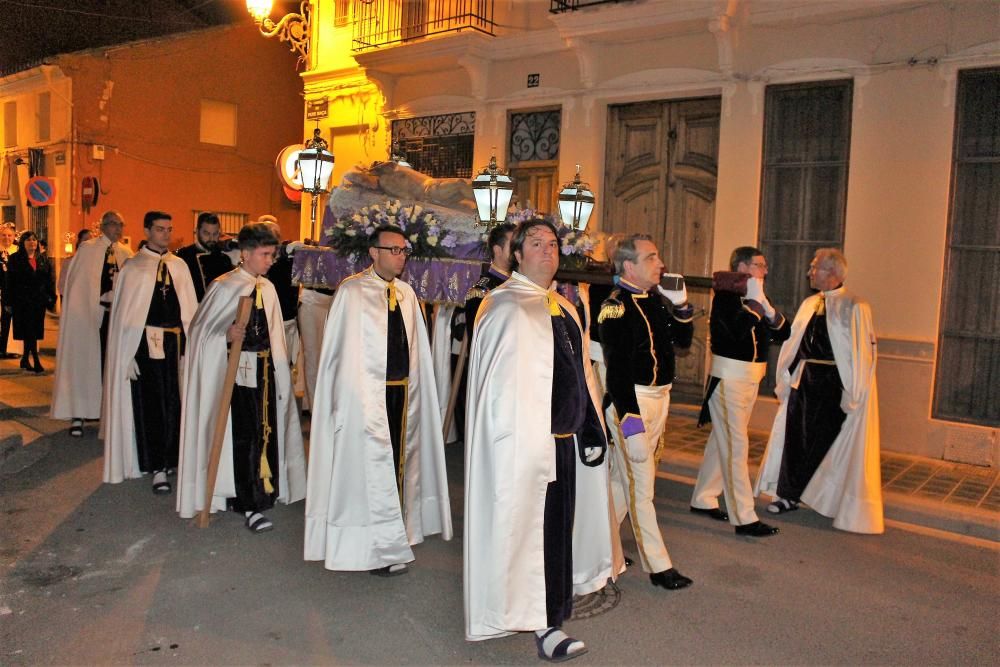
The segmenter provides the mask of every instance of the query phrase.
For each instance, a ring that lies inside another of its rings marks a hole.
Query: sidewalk
[[[883,451],[881,459],[885,512],[887,519],[992,541],[1000,543],[1000,470]],[[52,388],[55,348],[58,332],[56,319],[48,317],[46,321],[46,337],[40,346],[42,363],[47,371],[40,375],[20,370],[18,360],[0,360],[0,466],[7,472],[25,467],[44,456],[44,450],[27,446],[42,436],[67,428],[67,423],[47,418]],[[674,404],[671,408],[660,475],[693,486],[703,454],[710,427],[698,429],[696,425],[697,406]],[[750,457],[751,478],[755,475],[763,454],[768,433],[751,430]],[[87,437],[96,433],[97,423],[87,423],[86,430]]]
[[[897,453],[882,450],[881,465],[886,520],[893,520],[993,541],[1000,542],[1000,470]],[[673,473],[693,485],[702,459],[710,427],[696,428],[698,406],[673,404],[668,422],[664,455],[661,461],[661,475]],[[769,433],[751,430],[749,461],[752,480],[760,466]]]

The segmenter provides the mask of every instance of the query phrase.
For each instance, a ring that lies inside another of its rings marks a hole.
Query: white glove
[[[747,280],[747,293],[746,298],[759,303],[762,307],[768,320],[773,320],[776,314],[775,310],[769,302],[764,292],[764,288],[763,279],[752,277]]]
[[[626,437],[626,449],[628,457],[632,462],[641,463],[646,461],[649,454],[647,440],[645,432]]]
[[[585,447],[584,452],[585,462],[590,463],[596,461],[600,456],[602,452],[602,448],[598,447]]]
[[[669,290],[665,289],[659,284],[657,284],[657,289],[662,296],[670,301],[674,306],[683,306],[688,300],[688,296],[686,284],[682,283],[683,287],[679,290]],[[682,278],[681,274],[673,274],[669,273],[664,276],[680,277]]]
[[[131,361],[127,371],[126,376],[128,380],[133,381],[137,380],[140,375],[139,368],[137,362],[134,358]]]

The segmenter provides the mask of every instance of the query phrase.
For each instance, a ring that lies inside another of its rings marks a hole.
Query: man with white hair
[[[776,394],[781,401],[755,491],[774,495],[774,501],[767,508],[771,514],[794,512],[802,501],[823,515],[832,517],[836,528],[857,533],[882,533],[884,529],[881,491],[878,412],[875,376],[876,342],[869,305],[843,287],[848,265],[841,251],[833,248],[820,248],[811,261],[808,276],[811,288],[818,291],[803,302],[792,324],[790,338],[783,344],[778,358]]]

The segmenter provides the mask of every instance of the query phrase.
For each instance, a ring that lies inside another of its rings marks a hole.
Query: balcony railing
[[[430,35],[471,29],[494,36],[494,0],[373,0],[369,2],[357,2],[354,7],[354,21],[352,47],[354,51],[361,51],[422,38]]]
[[[604,4],[617,3],[625,0],[550,0],[550,13],[559,13],[573,11],[592,6]]]

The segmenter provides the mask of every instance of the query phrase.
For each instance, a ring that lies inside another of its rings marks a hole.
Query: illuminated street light
[[[495,154],[491,156],[489,165],[476,176],[472,183],[472,187],[481,224],[485,225],[488,230],[493,228],[497,223],[505,220],[507,212],[513,193],[513,181],[506,171],[498,169]]]
[[[581,165],[577,164],[575,178],[573,182],[564,185],[558,197],[560,216],[563,223],[578,231],[585,230],[595,205],[595,198],[588,183],[581,182],[580,173]]]
[[[313,238],[320,238],[316,228],[317,216],[317,205],[321,194],[329,192],[328,186],[333,172],[335,161],[334,155],[327,150],[327,142],[322,138],[320,130],[317,126],[314,130],[313,138],[305,143],[305,148],[299,153],[295,162],[297,171],[302,183],[302,190],[311,194],[310,230],[313,234]]]
[[[271,0],[246,0],[247,9],[262,34],[268,38],[277,36],[279,40],[290,44],[290,50],[299,54],[299,60],[306,63],[309,49],[309,35],[310,1],[304,0],[300,5],[300,13],[288,13],[276,23],[270,19],[272,4]]]

